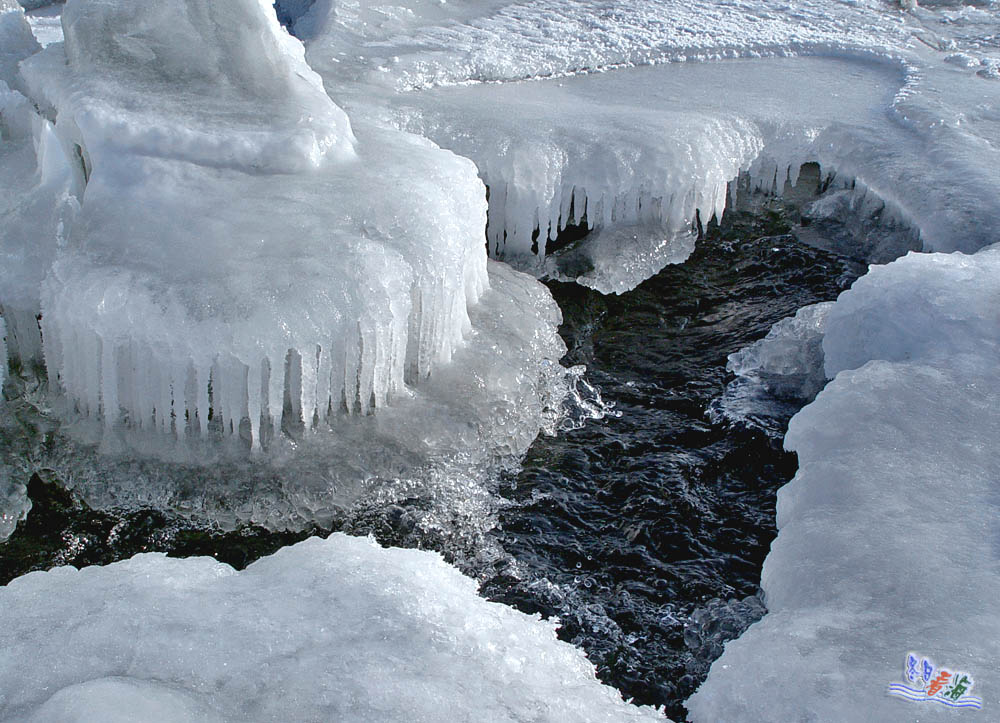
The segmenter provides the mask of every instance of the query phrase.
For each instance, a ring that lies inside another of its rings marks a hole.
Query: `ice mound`
[[[172,559],[149,553],[102,568],[65,568],[22,576],[0,590],[0,602],[10,622],[0,633],[5,654],[0,660],[0,720],[89,721],[126,720],[399,720],[580,721],[665,720],[654,710],[624,704],[618,692],[599,683],[583,652],[556,639],[554,625],[478,597],[475,583],[430,552],[381,548],[369,540],[336,534],[325,540],[314,538],[257,561],[241,573],[210,558]]]
[[[970,255],[914,254],[872,271],[839,299],[829,313],[824,348],[827,372],[838,376],[790,424],[785,446],[799,454],[800,469],[795,479],[778,493],[778,535],[761,575],[769,613],[738,640],[729,643],[701,689],[687,702],[693,720],[847,719],[908,720],[928,709],[887,695],[888,684],[902,682],[906,653],[917,650],[946,669],[970,672],[985,710],[999,706],[996,669],[1000,656],[1000,633],[991,602],[998,598],[996,485],[1000,469],[993,442],[1000,433],[996,365],[1000,326],[996,303],[1000,297],[1000,247]]]
[[[284,32],[266,3],[248,1],[227,4],[166,2],[154,6],[107,0],[71,2],[63,9],[64,46],[39,68],[28,70],[35,92],[58,110],[63,133],[79,142],[90,165],[100,165],[103,154],[128,153],[189,161],[204,166],[286,173],[318,167],[324,159],[343,160],[353,158],[354,141],[346,114],[325,94],[320,78],[305,64],[303,46]],[[52,67],[65,52],[66,72],[57,73]]]
[[[154,429],[181,440],[214,432],[258,447],[280,430],[309,429],[341,414],[367,413],[409,393],[407,388],[450,359],[470,329],[468,305],[475,304],[489,283],[480,234],[486,207],[473,165],[412,135],[360,121],[356,130],[324,91],[319,77],[304,63],[302,46],[282,30],[270,9],[257,3],[136,5],[102,1],[69,3],[64,11],[65,45],[51,45],[22,65],[35,95],[52,105],[61,144],[80,153],[87,177],[85,199],[76,224],[41,288],[46,364],[76,412],[113,428]]]

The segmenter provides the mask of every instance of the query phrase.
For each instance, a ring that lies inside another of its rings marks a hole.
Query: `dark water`
[[[725,234],[716,230],[684,265],[670,267],[623,297],[605,297],[570,283],[550,286],[566,317],[562,333],[570,349],[568,362],[588,365],[588,376],[622,415],[533,445],[522,470],[503,493],[516,504],[503,513],[496,537],[520,564],[520,570],[500,570],[483,585],[485,594],[524,610],[560,617],[563,638],[583,647],[598,667],[599,676],[639,702],[666,706],[670,716],[684,720],[683,700],[693,692],[727,641],[764,613],[756,595],[762,563],[774,535],[775,491],[795,474],[797,457],[782,450],[780,441],[752,428],[711,423],[704,412],[727,384],[726,356],[764,336],[772,324],[805,305],[835,298],[864,269],[804,245],[785,235],[738,239],[768,228],[767,217],[727,224]]]
[[[484,596],[562,620],[561,637],[585,648],[602,679],[638,702],[665,706],[669,716],[684,720],[683,700],[697,687],[723,645],[764,612],[756,595],[762,562],[774,533],[774,492],[794,474],[797,460],[760,429],[710,422],[704,411],[727,384],[726,356],[765,335],[771,325],[805,305],[834,298],[864,269],[795,242],[779,214],[761,212],[754,215],[728,214],[725,229],[713,228],[686,264],[668,268],[624,297],[607,297],[572,284],[549,284],[566,318],[561,331],[570,349],[566,364],[587,364],[589,378],[621,414],[556,437],[537,440],[519,473],[500,480],[500,526],[490,534],[505,554],[481,557],[457,549],[446,539],[413,532],[404,505],[335,523],[334,529],[374,533],[382,542],[439,549],[482,583]],[[174,555],[211,555],[240,568],[282,546],[330,529],[275,534],[253,526],[232,532],[213,531],[166,512],[154,510],[91,510],[43,474],[33,477],[28,491],[35,507],[7,543],[0,544],[0,585],[27,571],[62,564],[106,564],[143,551],[158,550]]]

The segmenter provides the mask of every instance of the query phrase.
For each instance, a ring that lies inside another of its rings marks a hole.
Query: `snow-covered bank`
[[[946,714],[945,706],[912,703],[887,695],[888,684],[902,682],[906,653],[918,650],[948,670],[969,672],[985,711],[999,706],[1000,631],[994,605],[1000,594],[1000,570],[997,483],[1000,467],[995,445],[1000,426],[997,372],[1000,355],[1000,247],[971,255],[913,254],[863,276],[830,310],[823,344],[827,376],[836,377],[790,424],[785,446],[798,453],[800,467],[795,479],[778,493],[778,536],[765,563],[762,579],[769,614],[726,648],[701,689],[688,702],[693,720],[913,720],[915,716]]]
[[[336,534],[325,540],[314,538],[264,558],[240,572],[209,558],[172,559],[150,553],[102,568],[64,569],[26,575],[0,590],[5,625],[0,626],[0,721],[103,722],[111,720],[178,721],[552,721],[664,721],[657,712],[624,704],[618,692],[599,683],[583,652],[556,639],[554,625],[478,597],[475,584],[430,552],[379,548],[373,541]]]

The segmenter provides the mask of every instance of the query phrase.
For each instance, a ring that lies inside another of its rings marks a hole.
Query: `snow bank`
[[[783,9],[761,0],[691,4],[676,0],[651,0],[640,4],[619,0],[596,4],[587,0],[522,0],[389,2],[317,0],[293,28],[310,46],[311,63],[329,82],[342,83],[361,77],[402,89],[477,81],[511,81],[675,60],[785,55],[796,50],[839,52],[886,47],[885,40],[900,38],[902,21],[900,14],[874,13],[862,3],[839,3],[834,7],[818,0],[807,0]]]
[[[887,266],[874,268],[839,299],[829,313],[823,345],[826,373],[837,377],[790,423],[785,447],[798,452],[800,467],[795,479],[778,492],[778,536],[761,575],[769,613],[738,640],[729,643],[701,689],[687,703],[694,720],[780,720],[790,719],[909,720],[945,707],[911,703],[887,695],[888,684],[901,682],[905,655],[916,650],[947,669],[970,672],[985,711],[1000,705],[996,670],[1000,655],[1000,629],[992,611],[998,595],[996,481],[1000,475],[994,441],[1000,432],[996,370],[1000,336],[1000,247],[970,255],[912,254]]]
[[[556,639],[554,625],[479,598],[474,583],[430,552],[379,548],[373,541],[336,534],[325,540],[314,538],[257,561],[241,573],[210,558],[172,559],[148,553],[103,568],[61,569],[23,576],[0,590],[0,603],[8,621],[0,631],[4,655],[0,657],[0,720],[75,721],[142,720],[330,720],[581,721],[664,720],[656,711],[624,704],[618,692],[599,683],[583,652]]]

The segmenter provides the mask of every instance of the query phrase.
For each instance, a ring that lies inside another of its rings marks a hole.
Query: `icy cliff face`
[[[413,721],[449,719],[459,721],[663,721],[655,711],[626,705],[616,691],[600,684],[583,652],[556,639],[554,625],[478,597],[475,584],[430,552],[381,549],[372,541],[337,534],[325,540],[314,538],[260,560],[240,573],[208,557],[177,560],[149,553],[104,568],[64,569],[26,575],[0,590],[0,600],[9,622],[0,632],[6,654],[0,660],[5,695],[0,700],[0,720],[65,721],[151,720],[185,721],[264,720]]]

